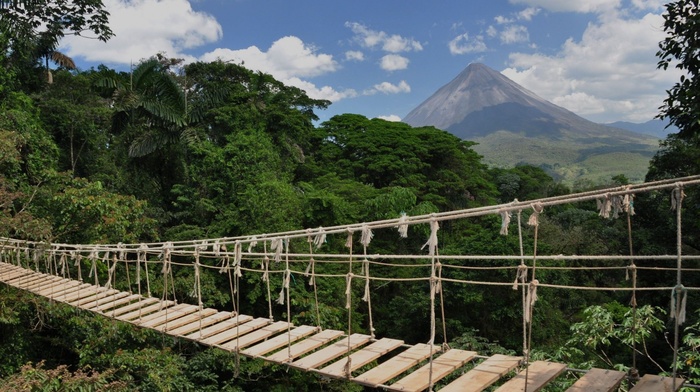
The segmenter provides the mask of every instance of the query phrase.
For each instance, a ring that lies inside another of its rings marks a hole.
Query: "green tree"
[[[20,83],[27,91],[35,91],[48,79],[38,76],[45,72],[48,77],[48,61],[51,60],[64,67],[74,67],[71,59],[56,50],[62,37],[67,35],[88,36],[105,42],[114,35],[108,25],[108,14],[101,0],[71,0],[61,1],[39,0],[21,1],[0,1],[0,32],[3,56],[0,62],[3,66],[14,68],[18,73]],[[46,69],[42,71],[42,62],[46,62]]]
[[[670,89],[659,114],[659,118],[666,119],[679,128],[679,138],[689,139],[700,134],[700,108],[697,97],[700,92],[700,58],[696,55],[700,47],[700,2],[696,0],[678,0],[667,4],[664,16],[664,30],[668,35],[659,45],[660,49],[657,53],[659,68],[666,69],[670,66],[674,66],[684,72],[676,84]]]

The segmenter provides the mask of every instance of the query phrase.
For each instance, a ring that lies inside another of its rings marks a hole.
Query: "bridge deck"
[[[309,326],[294,326],[282,321],[274,322],[265,318],[258,318],[184,304],[150,298],[36,272],[9,264],[0,262],[0,281],[17,288],[105,316],[228,351],[238,351],[241,355],[277,363],[286,363],[295,368],[315,372],[327,377],[346,379],[366,386],[405,391],[423,391],[431,384],[451,375],[453,380],[439,391],[481,391],[495,384],[500,384],[498,391],[523,391],[527,382],[527,391],[538,391],[561,376],[567,370],[564,364],[538,361],[531,363],[526,370],[519,357],[497,355],[484,359],[474,352],[455,349],[442,352],[439,347],[420,344],[407,347],[402,341],[388,338],[373,340],[368,335],[354,334],[348,338],[342,331],[324,330]],[[577,381],[568,391],[615,391],[625,377],[624,373],[611,370],[593,369]],[[678,378],[674,390],[672,378],[651,375],[645,375],[630,392],[677,391],[685,380]]]

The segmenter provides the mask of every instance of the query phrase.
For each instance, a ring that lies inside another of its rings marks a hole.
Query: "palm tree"
[[[187,122],[187,108],[184,89],[180,85],[172,73],[155,57],[139,63],[131,72],[128,84],[116,77],[105,77],[95,82],[98,87],[109,88],[112,92],[113,106],[116,111],[113,117],[112,131],[118,134],[138,126],[138,132],[134,137],[129,146],[129,157],[139,157],[147,155],[170,143],[179,141],[184,135]]]

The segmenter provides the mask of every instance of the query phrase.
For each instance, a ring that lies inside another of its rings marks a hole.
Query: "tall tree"
[[[104,41],[108,40],[113,34],[108,24],[108,14],[102,0],[63,0],[59,1],[45,0],[9,0],[0,2],[0,35],[4,36],[0,50],[3,54],[1,62],[7,67],[14,67],[21,75],[20,80],[25,89],[34,90],[47,78],[37,77],[37,70],[41,73],[42,67],[46,62],[45,72],[48,77],[48,60],[52,60],[61,66],[68,67],[72,66],[72,60],[56,50],[59,44],[60,39],[67,35],[86,36]]]
[[[700,134],[700,105],[698,99],[700,92],[700,57],[697,53],[700,49],[700,0],[677,0],[666,5],[666,11],[664,15],[664,30],[667,34],[666,38],[659,44],[660,50],[656,53],[659,58],[658,67],[664,69],[673,66],[684,73],[676,84],[670,89],[659,114],[659,118],[666,119],[679,128],[679,137],[689,139],[696,135]]]

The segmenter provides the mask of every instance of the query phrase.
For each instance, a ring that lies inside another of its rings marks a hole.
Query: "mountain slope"
[[[569,183],[583,178],[597,182],[609,180],[611,175],[624,174],[634,181],[641,181],[646,171],[648,162],[658,147],[658,139],[652,136],[594,123],[543,99],[499,73],[481,64],[470,64],[464,71],[408,114],[403,121],[413,126],[432,126],[449,131],[459,137],[478,142],[474,149],[483,155],[487,163],[499,166],[511,166],[524,163],[543,167],[556,177]]]

